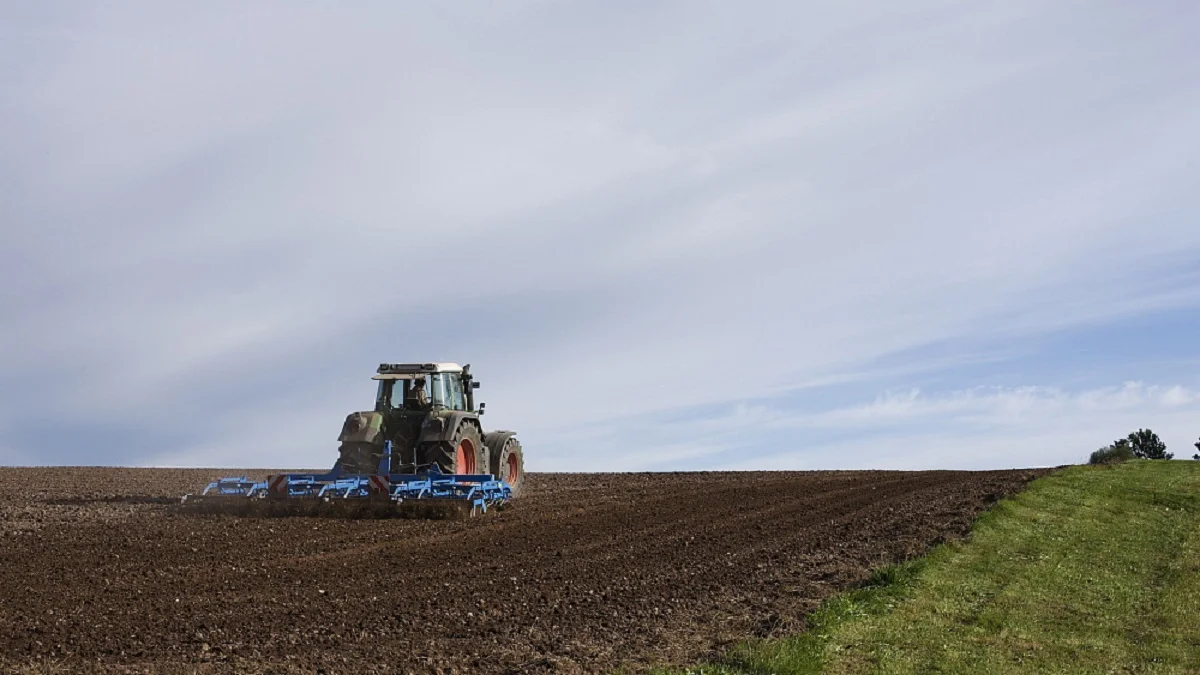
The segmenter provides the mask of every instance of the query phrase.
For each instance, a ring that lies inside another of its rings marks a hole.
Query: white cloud
[[[1197,401],[1197,397],[1196,393],[1179,386],[1174,386],[1163,392],[1161,398],[1162,403],[1167,406],[1188,406],[1193,404]]]

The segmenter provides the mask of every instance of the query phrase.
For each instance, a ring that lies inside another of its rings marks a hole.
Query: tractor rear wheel
[[[484,445],[478,428],[473,423],[463,422],[450,443],[438,442],[425,444],[423,464],[436,464],[443,474],[477,474],[486,471],[488,459],[487,450]]]
[[[498,480],[503,480],[512,488],[514,497],[519,493],[523,482],[524,473],[522,448],[518,440],[514,437],[510,437],[501,446],[491,448],[491,464],[492,472]]]

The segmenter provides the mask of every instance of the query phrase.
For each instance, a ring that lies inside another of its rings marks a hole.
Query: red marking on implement
[[[274,497],[288,497],[288,475],[274,475],[268,477],[268,495]]]
[[[369,477],[369,491],[372,495],[385,496],[390,495],[390,486],[388,476],[373,475]]]

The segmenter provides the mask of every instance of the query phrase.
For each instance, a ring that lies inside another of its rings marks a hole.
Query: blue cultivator
[[[384,452],[376,472],[370,475],[349,475],[344,472],[340,462],[327,474],[275,474],[262,481],[254,481],[246,477],[222,478],[211,483],[198,495],[185,495],[180,502],[185,508],[208,512],[240,513],[270,515],[316,515],[331,514],[384,516],[393,513],[418,513],[438,515],[437,506],[444,506],[473,515],[507,503],[513,496],[512,487],[490,474],[442,474],[434,464],[426,471],[413,474],[389,474],[392,447],[390,441],[384,444]]]

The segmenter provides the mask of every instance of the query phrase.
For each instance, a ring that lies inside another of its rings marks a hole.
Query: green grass
[[[808,619],[809,631],[791,638],[748,643],[732,651],[721,663],[665,672],[695,675],[780,675],[818,673],[1200,673],[1200,462],[1137,461],[1113,466],[1074,466],[1035,481],[1022,493],[1001,502],[978,520],[968,541],[939,547],[925,558],[880,572],[867,587],[831,599]]]

